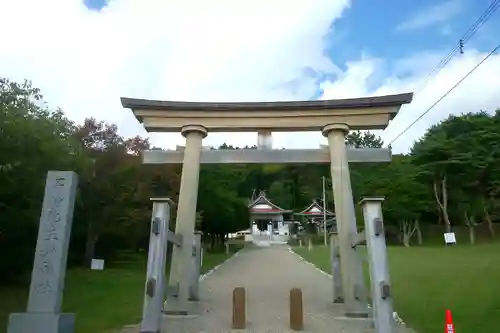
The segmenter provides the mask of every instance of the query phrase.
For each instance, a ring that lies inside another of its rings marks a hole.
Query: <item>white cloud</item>
[[[411,31],[426,28],[437,24],[446,22],[461,12],[463,8],[463,3],[459,0],[448,0],[450,1],[443,2],[415,11],[414,14],[403,22],[396,26],[396,31]]]
[[[16,79],[30,78],[42,89],[48,101],[63,108],[72,119],[79,121],[90,115],[118,124],[124,135],[145,134],[128,109],[121,108],[119,96],[161,99],[202,101],[299,100],[309,98],[316,90],[314,79],[304,74],[304,67],[330,73],[338,72],[338,68],[324,55],[324,35],[330,30],[330,25],[349,6],[349,0],[318,0],[314,1],[292,0],[241,0],[237,1],[225,0],[202,1],[188,0],[114,0],[100,13],[88,11],[80,0],[0,0],[3,27],[14,27],[14,32],[2,35],[0,47],[0,73]],[[209,135],[208,143],[219,144],[228,139],[239,145],[256,143],[256,135],[241,134]],[[171,147],[183,142],[180,135],[158,135],[153,136],[155,143]],[[279,135],[275,140],[280,144]]]
[[[122,135],[146,134],[130,111],[121,107],[119,96],[143,98],[202,101],[296,100],[308,98],[316,88],[315,79],[307,76],[304,68],[339,74],[339,81],[322,83],[326,98],[351,97],[412,91],[446,52],[423,53],[388,64],[384,60],[366,57],[348,62],[347,71],[342,72],[324,56],[324,37],[333,21],[340,17],[349,4],[349,0],[272,0],[237,1],[225,0],[202,1],[188,0],[113,0],[102,13],[88,11],[79,0],[0,0],[3,27],[15,32],[2,34],[0,46],[0,74],[18,80],[29,78],[42,90],[50,104],[61,106],[71,119],[78,121],[91,116],[118,124]],[[500,83],[500,56],[493,56],[458,89],[394,144],[395,151],[405,150],[428,125],[451,114],[500,107],[500,96],[496,91]],[[465,55],[452,61],[412,104],[404,107],[385,133],[384,138],[391,139],[474,65],[483,55],[468,49]],[[315,147],[325,142],[320,133],[277,133],[274,137],[275,147]],[[217,145],[225,142],[241,146],[256,143],[256,134],[212,134],[205,140],[204,145]],[[156,134],[152,142],[167,148],[185,142],[180,135]],[[389,65],[393,70],[388,76],[380,71],[382,65]],[[373,79],[381,75],[387,78],[374,87]]]
[[[384,140],[387,144],[392,140],[443,95],[488,54],[471,50],[462,55],[456,57],[418,92],[419,88],[426,82],[429,70],[433,68],[445,54],[425,53],[401,60],[392,65],[396,69],[393,75],[389,76],[375,89],[369,89],[367,81],[370,76],[376,72],[375,60],[363,59],[349,64],[346,76],[339,81],[324,84],[324,99],[337,98],[346,96],[357,97],[409,92],[417,90],[412,103],[402,107],[397,117],[393,120],[385,131],[381,133]],[[393,151],[398,153],[407,151],[414,141],[423,135],[428,127],[446,118],[452,114],[457,115],[469,112],[477,112],[482,110],[493,111],[500,107],[500,95],[497,90],[500,85],[500,55],[493,55],[418,122],[393,143]],[[397,74],[406,73],[403,78]],[[345,86],[350,87],[345,92]]]

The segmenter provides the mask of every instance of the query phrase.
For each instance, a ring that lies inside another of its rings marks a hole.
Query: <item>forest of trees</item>
[[[0,77],[0,254],[0,283],[14,282],[31,268],[46,174],[48,170],[73,170],[80,176],[69,257],[69,265],[87,265],[91,259],[97,257],[112,260],[119,251],[139,251],[147,249],[151,208],[150,196],[168,196],[177,202],[181,169],[180,165],[142,165],[140,152],[151,147],[149,141],[143,137],[124,138],[119,135],[116,126],[91,118],[78,125],[67,119],[62,111],[48,109],[39,91],[28,81],[17,83]],[[492,238],[495,234],[495,224],[500,218],[500,111],[493,113],[482,112],[451,117],[429,129],[425,135],[415,143],[408,155],[394,155],[391,164],[351,164],[351,174],[355,203],[364,196],[382,195],[386,197],[384,204],[384,219],[396,242],[406,245],[423,242],[421,229],[431,226],[438,228],[441,233],[456,227],[469,228],[469,242],[474,243],[476,226],[483,225]],[[204,242],[213,249],[221,245],[225,235],[248,227],[248,202],[253,190],[266,190],[270,198],[279,206],[300,211],[315,198],[321,198],[321,176],[329,177],[329,167],[325,165],[204,165],[201,170],[198,206],[199,216],[197,226],[204,234]],[[371,133],[351,132],[346,143],[358,147],[382,147],[382,140]],[[330,189],[327,193],[327,206],[333,210],[332,194]],[[235,149],[224,144],[217,149]],[[171,216],[175,224],[175,206]]]

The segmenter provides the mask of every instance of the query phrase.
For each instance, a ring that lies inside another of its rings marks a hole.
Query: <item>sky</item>
[[[129,110],[121,107],[120,97],[189,101],[274,101],[349,98],[410,92],[416,92],[413,102],[402,107],[398,115],[384,131],[377,132],[387,144],[402,131],[490,52],[500,41],[494,31],[500,31],[500,11],[496,12],[464,46],[464,54],[458,54],[421,90],[428,73],[449,53],[492,1],[488,0],[251,0],[0,0],[2,25],[11,29],[11,33],[3,34],[0,46],[0,75],[19,81],[27,78],[40,88],[49,106],[62,108],[70,119],[80,124],[87,116],[117,124],[121,134],[127,137],[138,135],[150,137],[153,145],[169,149],[185,143],[180,134],[147,133]],[[494,54],[446,98],[391,145],[395,153],[407,152],[428,127],[454,114],[484,110],[490,112],[500,107],[500,54]],[[274,148],[315,148],[327,142],[319,132],[274,133]],[[257,133],[211,133],[203,144],[217,146],[225,142],[237,146],[256,145]]]

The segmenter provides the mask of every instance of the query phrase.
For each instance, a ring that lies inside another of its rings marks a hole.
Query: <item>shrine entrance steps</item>
[[[266,233],[261,233],[263,234],[254,234],[246,235],[245,237],[245,241],[252,243],[258,246],[265,247],[267,247],[271,245],[285,245],[288,243],[289,237],[288,235],[270,235]]]
[[[302,289],[304,316],[304,332],[322,332],[366,333],[375,331],[362,328],[367,325],[351,320],[342,320],[344,313],[343,305],[333,304],[330,299],[331,295],[332,281],[330,277],[322,273],[290,251],[289,246],[278,245],[267,247],[252,247],[243,250],[201,281],[201,297],[199,313],[182,317],[164,316],[163,332],[174,333],[223,332],[232,332],[232,294],[235,287],[244,287],[246,292],[246,329],[233,332],[289,332],[289,299],[290,289],[296,287]],[[399,333],[412,331],[401,327]],[[138,333],[130,329],[125,332]]]

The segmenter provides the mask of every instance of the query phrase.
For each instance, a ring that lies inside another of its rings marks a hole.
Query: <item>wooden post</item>
[[[290,329],[296,331],[301,331],[304,329],[303,316],[303,306],[302,293],[301,289],[297,288],[292,288],[290,291],[289,317],[290,323]]]
[[[233,291],[233,304],[232,325],[232,329],[246,329],[246,312],[245,287],[236,287]]]
[[[310,236],[308,239],[308,251],[312,251],[313,247],[312,240]]]

